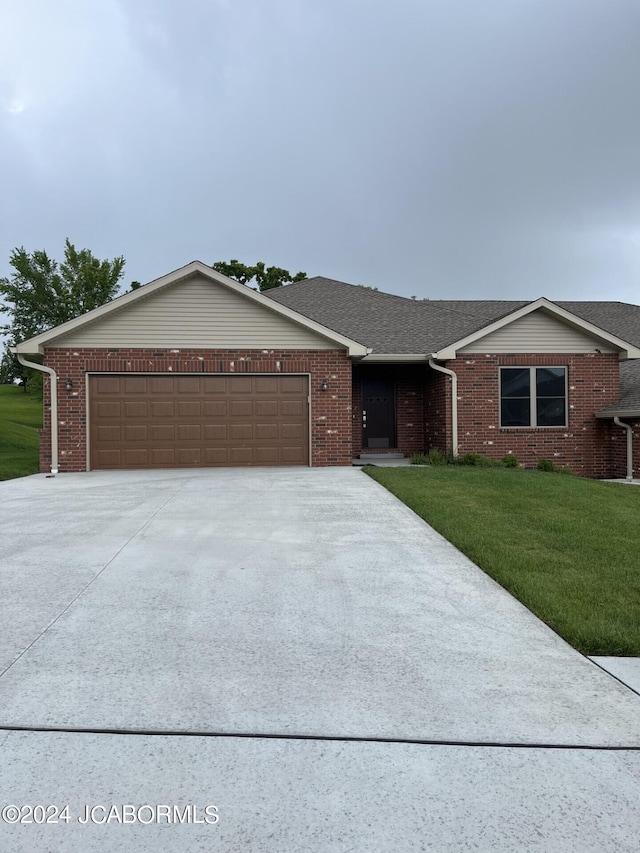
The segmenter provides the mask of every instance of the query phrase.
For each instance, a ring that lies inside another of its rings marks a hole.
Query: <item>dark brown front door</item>
[[[167,375],[105,374],[91,376],[89,382],[90,410],[90,457],[92,469],[162,468],[219,466],[306,465],[309,459],[308,438],[308,381],[305,375]]]
[[[391,448],[395,447],[396,438],[395,433],[395,386],[393,380],[384,377],[378,378],[363,377],[362,383],[363,435],[363,448]]]

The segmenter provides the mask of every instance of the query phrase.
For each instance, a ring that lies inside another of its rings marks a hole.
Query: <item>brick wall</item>
[[[343,350],[329,351],[299,350],[290,351],[234,350],[162,350],[46,349],[44,363],[57,371],[58,381],[59,471],[69,472],[86,470],[86,389],[85,376],[86,372],[147,373],[162,372],[183,373],[310,373],[312,466],[350,465],[352,461],[352,433],[351,426],[352,404],[351,361]],[[49,471],[51,466],[50,427],[50,383],[45,380],[44,397],[44,427],[41,433],[40,454],[40,471]],[[66,391],[65,384],[69,377],[73,383],[72,392]],[[328,389],[325,393],[319,389],[324,379],[328,380]]]
[[[626,478],[627,472],[627,435],[626,430],[614,424],[612,420],[606,419],[602,424],[605,448],[608,453],[608,463],[611,474],[606,475],[614,478]],[[640,420],[627,418],[621,418],[621,422],[630,424],[633,429],[633,460],[634,478],[640,478]]]
[[[450,452],[452,448],[451,415],[451,381],[449,377],[428,367],[425,377],[425,407],[424,450],[428,452],[433,447],[444,453]]]
[[[502,355],[468,355],[446,363],[458,374],[459,453],[476,452],[499,458],[509,453],[515,454],[526,467],[535,467],[539,458],[546,458],[561,466],[568,466],[577,474],[590,477],[612,476],[613,445],[608,425],[595,418],[595,413],[619,398],[619,364],[617,354],[586,354]],[[566,366],[568,373],[568,428],[499,428],[499,366],[542,366]]]

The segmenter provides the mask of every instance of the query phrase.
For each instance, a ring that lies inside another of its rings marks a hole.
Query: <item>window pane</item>
[[[530,372],[528,368],[501,369],[501,397],[530,397]]]
[[[566,408],[564,396],[557,398],[537,398],[537,426],[563,426],[566,422]]]
[[[565,393],[565,368],[537,368],[536,373],[537,397],[564,397]]]
[[[501,401],[501,426],[505,427],[510,426],[530,426],[530,399],[510,399],[506,398]]]

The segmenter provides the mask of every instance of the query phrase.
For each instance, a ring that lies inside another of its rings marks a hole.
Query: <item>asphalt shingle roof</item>
[[[620,367],[621,397],[618,401],[604,408],[600,413],[612,416],[618,414],[629,413],[640,414],[640,359],[621,362]]]
[[[304,281],[267,291],[264,295],[335,331],[372,349],[374,353],[387,354],[431,353],[455,342],[526,305],[529,301],[491,300],[415,300],[323,277],[315,277]],[[562,301],[555,303],[585,320],[633,345],[640,347],[640,306],[619,302],[597,301]],[[640,411],[640,361],[621,362],[621,378],[624,395],[614,408],[622,408],[622,400]]]
[[[431,353],[451,344],[525,305],[529,301],[490,300],[414,300],[322,277],[314,278],[265,292],[266,296],[380,353]],[[617,302],[561,301],[556,304],[631,344],[640,346],[640,306]]]

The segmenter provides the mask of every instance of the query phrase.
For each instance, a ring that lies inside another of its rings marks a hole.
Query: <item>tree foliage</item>
[[[60,264],[41,249],[29,253],[22,247],[13,250],[10,257],[10,264],[14,270],[10,278],[0,278],[0,295],[6,303],[0,310],[10,316],[10,322],[2,329],[17,341],[26,339],[74,318],[111,300],[118,291],[125,264],[123,256],[110,260],[98,260],[87,248],[79,251],[67,239],[65,243],[64,261]]]
[[[288,270],[274,266],[268,267],[261,260],[252,266],[244,264],[233,258],[228,262],[220,261],[212,264],[213,269],[242,284],[249,286],[254,282],[260,291],[264,291],[306,279],[308,274],[301,271],[292,276]]]
[[[111,300],[117,293],[124,270],[125,260],[120,256],[110,260],[99,260],[87,249],[78,250],[66,239],[63,262],[59,263],[42,250],[28,252],[22,247],[14,249],[9,257],[13,272],[10,277],[0,278],[0,296],[6,304],[0,304],[0,313],[8,314],[9,322],[0,328],[8,337],[0,375],[11,382],[17,378],[26,381],[26,371],[7,348],[74,318]]]

